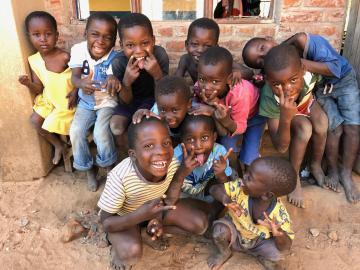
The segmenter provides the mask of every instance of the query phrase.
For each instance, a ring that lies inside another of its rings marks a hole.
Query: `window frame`
[[[215,20],[218,24],[252,24],[273,23],[274,21],[275,0],[271,0],[270,5],[269,13],[269,17],[265,19],[263,18],[259,18],[255,16],[248,16],[240,18],[232,19],[227,18],[219,19],[214,19],[213,16],[213,0],[204,0],[204,17],[210,18]],[[131,11],[141,13],[141,1],[143,0],[131,0]],[[158,22],[172,22],[172,20],[164,20],[160,21],[158,20],[153,20],[151,21]],[[190,21],[188,20],[182,20],[185,21]]]

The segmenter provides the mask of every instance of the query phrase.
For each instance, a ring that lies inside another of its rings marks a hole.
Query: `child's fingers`
[[[227,160],[230,155],[233,151],[233,148],[230,148],[227,152],[224,157],[225,160]]]
[[[279,90],[279,94],[280,94],[279,98],[280,104],[283,104],[284,102],[284,93],[282,89],[282,87],[280,87]]]
[[[184,159],[188,157],[188,154],[184,143],[181,143],[181,145],[183,152]]]
[[[161,211],[174,210],[176,209],[176,206],[174,205],[166,205],[159,207],[160,212]]]
[[[212,100],[217,97],[217,91],[216,90],[210,95],[211,96],[207,99]]]
[[[192,145],[191,148],[190,155],[188,155],[192,158],[194,158],[195,152],[194,148]]]

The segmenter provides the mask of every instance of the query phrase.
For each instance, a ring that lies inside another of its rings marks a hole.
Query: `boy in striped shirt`
[[[183,168],[173,156],[172,143],[166,123],[153,117],[143,119],[139,124],[131,124],[128,129],[129,157],[125,159],[110,172],[103,192],[98,203],[101,210],[100,218],[105,230],[108,234],[108,239],[112,245],[111,255],[112,259],[111,265],[116,269],[129,269],[142,257],[142,239],[140,227],[147,224],[147,230],[154,240],[161,236],[163,231],[171,232],[170,229],[198,234],[202,234],[206,231],[208,224],[206,214],[199,210],[193,208],[190,201],[180,201],[175,205],[165,205],[164,196],[171,182],[181,175]]]

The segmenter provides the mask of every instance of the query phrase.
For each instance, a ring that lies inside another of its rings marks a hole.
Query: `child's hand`
[[[216,108],[214,112],[215,119],[216,119],[221,122],[224,121],[231,120],[230,114],[231,110],[231,106],[228,106],[228,107],[225,105],[217,103],[214,103],[215,108]]]
[[[92,80],[93,76],[93,72],[90,68],[89,74],[88,76],[82,79],[80,79],[80,83],[79,88],[81,88],[84,93],[88,95],[90,95],[94,93],[94,91],[100,91],[102,90],[95,86],[98,82]]]
[[[232,86],[236,86],[235,85],[242,82],[242,74],[240,70],[235,70],[233,71]]]
[[[222,177],[224,173],[227,166],[227,160],[230,154],[232,153],[233,149],[234,148],[230,148],[225,155],[225,156],[220,155],[218,160],[215,159],[213,162],[213,169],[216,177]]]
[[[149,235],[151,236],[152,240],[156,240],[158,238],[162,236],[163,232],[163,226],[161,222],[157,219],[155,218],[151,220],[148,223],[146,231],[148,234]]]
[[[161,79],[163,74],[159,65],[156,58],[155,57],[152,53],[148,52],[148,56],[145,58],[144,69],[155,79],[153,80],[157,80]]]
[[[140,73],[140,69],[138,66],[139,60],[135,59],[136,58],[132,55],[129,59],[125,72],[123,80],[124,84],[128,87],[132,85],[133,83],[138,77]]]
[[[192,115],[203,115],[212,117],[215,110],[215,108],[211,106],[204,104],[197,104],[197,105],[191,108],[188,113]]]
[[[28,75],[20,75],[18,79],[18,80],[21,84],[26,86],[29,87],[29,86],[31,82],[31,81]]]
[[[275,217],[274,216],[271,220],[265,211],[263,214],[265,218],[265,220],[262,220],[258,219],[258,224],[263,226],[267,228],[271,231],[273,236],[275,237],[279,236],[283,236],[284,234],[283,229],[282,231],[281,226],[282,224],[277,221]]]
[[[149,118],[151,117],[155,117],[161,120],[161,117],[158,115],[154,113],[147,109],[140,109],[136,111],[133,116],[132,119],[133,124],[137,124],[140,123],[143,117]]]
[[[280,88],[280,112],[280,116],[281,116],[285,119],[292,120],[293,118],[297,113],[297,106],[293,98],[289,97],[287,93],[284,94],[283,90]]]
[[[172,205],[165,205],[164,199],[166,198],[166,195],[163,195],[162,197],[151,200],[146,202],[136,210],[142,220],[150,220],[152,219],[161,212],[163,211],[172,210],[176,209],[176,206]]]
[[[68,100],[68,109],[70,110],[76,107],[78,99],[78,90],[79,89],[75,88],[73,90],[68,93],[66,97]]]
[[[227,209],[238,217],[239,217],[245,212],[244,208],[239,205],[239,204],[235,202],[231,202],[229,203],[225,203],[224,205]]]
[[[121,88],[121,84],[119,80],[113,75],[108,75],[106,81],[105,85],[104,85],[101,87],[106,88],[110,96],[115,96],[119,91],[120,93]]]
[[[196,160],[194,151],[194,147],[192,145],[190,153],[187,151],[184,143],[181,143],[181,145],[183,152],[183,159],[181,167],[182,171],[183,169],[183,174],[186,176],[190,174],[193,170],[195,168],[199,166],[200,165],[198,161]]]
[[[206,97],[206,93],[205,89],[202,89],[200,93],[200,97],[203,102],[211,106],[215,105],[214,104],[219,102],[219,98],[217,97],[217,93],[216,89],[209,97]]]

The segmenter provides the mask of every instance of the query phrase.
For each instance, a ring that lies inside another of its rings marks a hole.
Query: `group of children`
[[[87,21],[85,32],[86,41],[73,45],[70,55],[56,46],[58,35],[55,19],[49,13],[38,11],[28,15],[25,24],[30,41],[38,52],[30,57],[31,79],[26,75],[20,77],[18,81],[37,94],[31,121],[42,136],[55,147],[54,164],[58,163],[66,146],[59,139],[57,134],[70,135],[75,168],[87,172],[89,190],[97,191],[96,166],[108,168],[108,177],[99,201],[100,218],[111,246],[111,264],[116,269],[129,269],[142,257],[142,242],[148,243],[155,248],[163,248],[163,233],[187,233],[211,235],[218,252],[208,259],[210,269],[219,269],[231,255],[231,250],[243,251],[256,256],[266,269],[283,269],[282,251],[289,249],[294,238],[289,215],[279,197],[287,195],[289,202],[299,207],[305,207],[298,173],[311,139],[311,153],[310,172],[320,186],[338,190],[339,182],[343,185],[348,201],[358,202],[360,195],[351,178],[351,171],[359,145],[360,103],[359,91],[352,67],[321,36],[299,33],[279,45],[270,38],[253,38],[244,46],[243,59],[249,68],[260,69],[266,81],[260,91],[254,84],[251,72],[233,62],[232,53],[218,45],[220,30],[216,22],[206,18],[197,19],[190,24],[185,45],[187,52],[180,59],[175,75],[169,75],[169,59],[165,50],[156,44],[150,20],[145,15],[133,13],[121,18],[118,25],[112,16],[102,13],[93,13]],[[274,146],[280,153],[289,150],[289,161],[275,157],[260,157],[259,151],[266,122]],[[91,129],[97,149],[95,161],[90,151],[87,137]],[[344,136],[342,167],[338,168],[339,139],[342,132]],[[328,166],[326,177],[321,165],[324,150]],[[121,52],[113,50],[118,30],[120,40]],[[195,84],[191,89],[183,77],[188,73]],[[123,160],[114,167],[119,157]],[[243,173],[239,163],[245,168]]]

